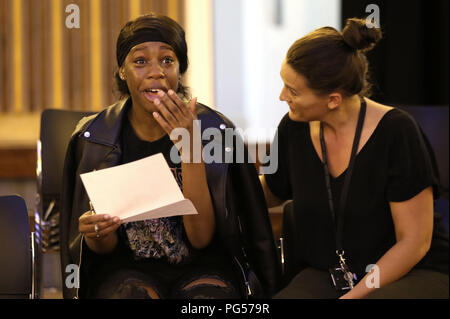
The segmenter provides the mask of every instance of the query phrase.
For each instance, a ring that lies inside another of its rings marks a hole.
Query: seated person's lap
[[[413,269],[412,271],[392,284],[379,288],[375,288],[366,298],[373,299],[418,299],[429,298],[436,299],[441,298],[448,299],[449,295],[448,286],[449,288],[449,276],[432,270],[418,269]],[[287,286],[275,295],[274,299],[333,299],[338,298],[342,295],[332,285],[329,272],[311,268],[307,268],[298,273]]]
[[[166,273],[156,272],[152,275],[140,271],[129,269],[121,269],[104,276],[99,286],[92,295],[93,298],[111,299],[163,299],[167,298],[176,299],[181,299],[212,298],[210,299],[240,298],[240,295],[231,278],[220,270],[190,269],[175,275],[174,270],[170,270]]]
[[[375,290],[366,298],[373,299],[442,299],[440,298],[449,299],[449,276],[432,270],[418,269],[414,269],[404,277],[393,283],[384,287]]]

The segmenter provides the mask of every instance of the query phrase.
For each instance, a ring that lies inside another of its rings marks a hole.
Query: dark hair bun
[[[355,50],[360,50],[365,52],[371,50],[375,45],[382,37],[382,34],[380,28],[373,27],[371,28],[368,27],[365,19],[351,18],[346,20],[346,24],[342,32],[343,38],[348,45]]]

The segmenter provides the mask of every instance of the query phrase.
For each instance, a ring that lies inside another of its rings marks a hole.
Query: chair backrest
[[[449,106],[408,106],[402,108],[414,117],[421,127],[433,149],[439,169],[441,189],[441,198],[435,201],[435,210],[440,216],[447,233],[449,232]]]
[[[71,110],[47,109],[42,112],[41,118],[40,137],[40,150],[38,150],[38,168],[40,163],[40,170],[38,169],[38,188],[39,199],[38,210],[39,214],[38,218],[36,236],[37,243],[43,251],[50,249],[58,249],[59,243],[59,217],[58,219],[60,194],[62,185],[62,176],[66,150],[71,136],[77,124],[81,118],[94,114],[94,112],[77,111]]]
[[[41,149],[42,173],[42,192],[45,194],[60,194],[61,182],[66,149],[71,135],[80,119],[89,115],[94,114],[94,112],[88,112],[67,110],[51,109],[47,109],[42,112],[41,119],[40,133]]]
[[[414,117],[423,130],[429,141],[434,151],[439,169],[441,185],[445,194],[441,194],[448,199],[449,179],[449,106],[408,106],[402,108]]]
[[[25,201],[22,197],[15,195],[9,196],[0,196],[0,298],[29,298],[32,293],[32,267],[33,263],[32,258],[32,252],[31,235],[27,209]]]

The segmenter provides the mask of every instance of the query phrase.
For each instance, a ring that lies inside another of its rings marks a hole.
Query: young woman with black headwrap
[[[129,22],[121,30],[117,43],[117,56],[118,68],[116,79],[119,90],[125,98],[96,115],[82,120],[78,125],[70,142],[65,165],[61,225],[62,270],[70,263],[80,264],[80,290],[64,289],[64,297],[75,296],[93,298],[233,298],[269,295],[274,292],[278,272],[275,249],[266,207],[254,167],[247,165],[235,165],[233,170],[223,163],[196,163],[187,157],[184,149],[177,150],[183,161],[173,158],[173,149],[178,141],[169,139],[174,128],[185,128],[194,139],[195,119],[201,120],[202,129],[213,127],[222,129],[234,126],[220,114],[197,102],[195,97],[189,101],[187,91],[180,81],[188,66],[187,50],[184,31],[176,22],[168,17],[150,14]],[[79,174],[137,160],[158,153],[163,154],[186,198],[190,199],[198,211],[198,215],[188,215],[126,223],[113,216],[92,214],[89,208],[89,200],[79,178]],[[242,185],[250,183],[248,188],[243,191],[232,189],[234,183]],[[243,228],[250,229],[258,225],[258,232],[244,233]],[[245,254],[254,247],[258,255]],[[249,207],[243,207],[249,198],[253,198]],[[204,142],[191,139],[191,145]],[[252,214],[243,218],[238,217],[241,213]]]

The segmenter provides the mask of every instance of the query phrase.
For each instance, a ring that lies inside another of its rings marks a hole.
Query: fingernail
[[[154,102],[154,104],[159,105],[160,104],[160,100],[159,99],[155,99]]]
[[[160,90],[158,93],[158,96],[163,97],[164,96],[164,92]]]
[[[104,218],[104,220],[109,220],[111,217],[109,215],[105,215]]]
[[[121,220],[117,217],[114,217],[113,220],[114,223],[119,223],[120,221]]]
[[[174,95],[175,92],[174,91],[170,89],[168,92],[169,95]]]

